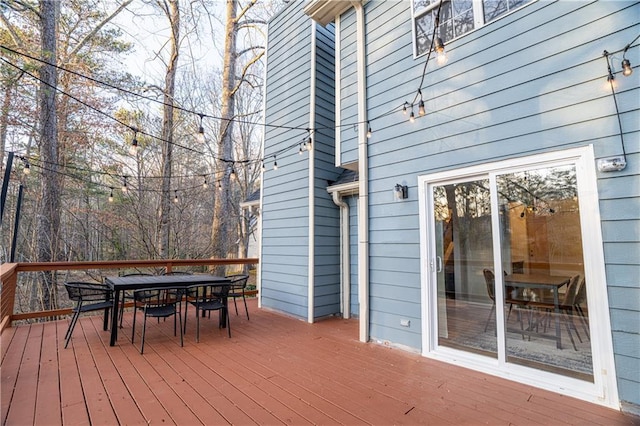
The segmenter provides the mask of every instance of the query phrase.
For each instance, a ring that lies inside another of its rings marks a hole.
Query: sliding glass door
[[[601,247],[596,203],[592,204],[597,193],[585,178],[584,161],[579,157],[546,162],[550,156],[543,156],[540,162],[523,160],[473,168],[421,177],[421,190],[425,276],[424,353],[456,360],[469,359],[472,366],[483,365],[502,371],[510,377],[522,372],[533,380],[541,379],[533,371],[545,372],[546,377],[565,377],[568,383],[596,383],[603,394],[602,380],[593,373],[604,366],[613,367],[607,311],[606,286],[592,284],[593,280],[604,282],[604,262]],[[592,329],[594,324],[605,324],[605,330]],[[594,353],[604,356],[593,360]]]

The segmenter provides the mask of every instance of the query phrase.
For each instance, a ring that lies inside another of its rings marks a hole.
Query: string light
[[[114,200],[113,195],[113,187],[110,187],[110,194],[108,198],[108,202],[111,203],[113,203]]]
[[[419,108],[418,112],[419,116],[423,116],[426,114],[425,105],[423,99],[421,90],[419,88],[418,93],[420,97]]]
[[[409,120],[412,123],[416,122],[415,121],[415,117],[413,109],[413,103],[411,106],[411,110]]]
[[[261,168],[263,172],[266,170],[265,164],[263,159],[262,161],[261,159]]]
[[[205,174],[203,177],[204,180],[203,185],[204,190],[205,189],[207,189],[209,185],[208,184],[207,178]]]
[[[28,160],[24,158],[23,159],[24,165],[23,170],[23,174],[28,175],[30,174],[30,164]]]
[[[178,192],[179,191],[175,190],[175,195],[173,201],[173,202],[177,204],[179,200],[178,199]]]
[[[138,130],[134,128],[130,129],[134,132],[134,134],[131,145],[130,144],[129,152],[130,154],[135,156],[137,154],[138,150],[138,145],[137,136]]]
[[[205,142],[205,136],[204,132],[203,121],[204,115],[202,114],[198,114],[200,119],[199,127],[197,135],[197,140],[200,144],[204,144]]]
[[[222,182],[220,181],[218,181],[218,189],[221,190],[222,190]]]
[[[127,193],[128,189],[127,184],[127,176],[123,176],[123,184],[121,188],[121,190],[123,193]]]
[[[278,170],[277,159],[275,155],[274,156],[274,160],[273,169],[274,171]]]
[[[299,147],[299,152],[298,150],[299,155],[302,155],[303,153],[303,145],[307,146],[306,145],[304,142],[302,142]]]
[[[229,173],[230,178],[235,179],[236,177],[236,173],[234,168],[233,165],[231,165],[230,174]]]
[[[439,37],[438,36],[435,40],[435,44],[436,60],[438,64],[438,65],[443,66],[442,65],[446,64],[447,60],[448,60],[446,55],[444,41]]]
[[[406,115],[407,115],[407,110],[409,105],[408,102],[405,101],[403,105],[403,114]]]
[[[369,122],[367,122],[368,127],[367,134],[366,133],[367,138],[371,138],[372,134],[372,130]]]
[[[632,74],[633,70],[631,66],[630,60],[625,58],[624,60],[623,58],[621,65],[623,69],[622,74],[625,76],[629,76]]]
[[[306,129],[308,133],[306,148],[308,152],[312,150],[312,138],[311,131],[309,128]]]

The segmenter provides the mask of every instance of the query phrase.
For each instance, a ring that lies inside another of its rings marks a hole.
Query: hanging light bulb
[[[408,102],[405,101],[403,105],[403,114],[406,115],[407,115],[407,110],[409,105]]]
[[[23,174],[28,175],[30,174],[30,164],[27,159],[23,159],[24,163]]]
[[[198,143],[203,144],[204,144],[205,140],[203,121],[204,116],[203,114],[199,114],[200,120],[198,132],[196,136],[197,138]]]
[[[306,146],[307,151],[311,151],[312,149],[312,141],[311,130],[309,129],[307,129],[308,134]]]
[[[205,189],[207,189],[209,185],[208,184],[207,178],[205,174],[203,177],[204,178],[203,187]]]
[[[633,69],[632,68],[629,59],[624,58],[626,59],[623,59],[621,65],[623,69],[622,74],[625,76],[629,76],[633,73]]]
[[[178,192],[179,191],[175,190],[175,195],[173,201],[173,202],[177,204],[178,202]]]
[[[424,116],[426,113],[424,102],[423,100],[420,100],[419,105],[419,112],[418,112],[420,116]]]
[[[121,188],[121,190],[123,193],[127,193],[128,189],[127,184],[127,176],[123,176],[123,184]]]
[[[219,190],[222,190],[222,185],[221,181],[218,181],[218,186],[217,186]]]
[[[230,178],[234,179],[236,178],[236,174],[233,164],[231,166],[230,174]]]
[[[275,154],[274,156],[274,160],[273,169],[274,171],[278,170],[277,160]]]
[[[443,40],[439,37],[435,39],[434,47],[436,54],[436,60],[439,65],[443,65],[447,63],[447,58],[445,50],[445,46]]]
[[[111,203],[114,201],[113,194],[113,187],[111,187],[110,190],[110,194],[108,198],[108,202]]]
[[[303,145],[307,146],[306,145],[306,143],[301,143],[299,146],[299,152],[298,150],[299,155],[302,155],[303,153]]]
[[[264,172],[266,169],[265,165],[264,160],[261,160],[261,170]]]
[[[415,121],[415,117],[413,109],[413,103],[411,106],[411,110],[409,120],[412,123],[416,122]]]
[[[371,138],[372,134],[372,130],[370,125],[368,121],[368,126],[367,135],[366,133],[367,138]]]
[[[133,138],[131,144],[129,148],[129,153],[134,156],[137,154],[138,150],[138,142],[137,137],[138,129],[133,127],[130,128],[133,133]]]

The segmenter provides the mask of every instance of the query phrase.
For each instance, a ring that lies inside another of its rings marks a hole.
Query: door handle
[[[440,256],[436,256],[436,264],[437,262],[436,272],[438,273],[442,272],[442,266],[443,268],[442,259]]]

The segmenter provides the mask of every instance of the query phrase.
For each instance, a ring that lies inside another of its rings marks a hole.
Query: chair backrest
[[[164,271],[162,275],[192,275],[192,273],[187,271],[174,271],[168,272]]]
[[[577,274],[570,279],[568,286],[562,301],[562,305],[567,306],[572,306],[574,303],[581,277],[581,275]]]
[[[485,279],[487,290],[489,296],[493,301],[495,298],[495,276],[493,272],[491,270],[487,269],[483,269],[483,274]]]
[[[120,276],[124,277],[133,276],[153,276],[153,274],[147,273],[136,272],[134,273],[128,273],[120,275]]]
[[[229,278],[234,289],[244,289],[246,286],[248,281],[249,275],[245,274],[237,274],[233,275],[229,275],[225,278]]]
[[[575,297],[573,303],[575,305],[580,305],[585,302],[586,302],[586,284],[585,277],[582,277],[578,286]]]
[[[134,301],[140,305],[143,305],[147,307],[153,307],[175,305],[180,301],[182,294],[182,289],[168,288],[163,287],[161,288],[154,288],[135,290],[134,293]]]
[[[187,288],[187,293],[192,300],[200,302],[215,300],[222,300],[228,298],[230,287],[228,284],[195,284]]]
[[[65,282],[64,284],[70,300],[77,302],[96,301],[101,301],[110,300],[111,296],[111,291],[109,287],[103,284],[98,283],[78,282]]]

